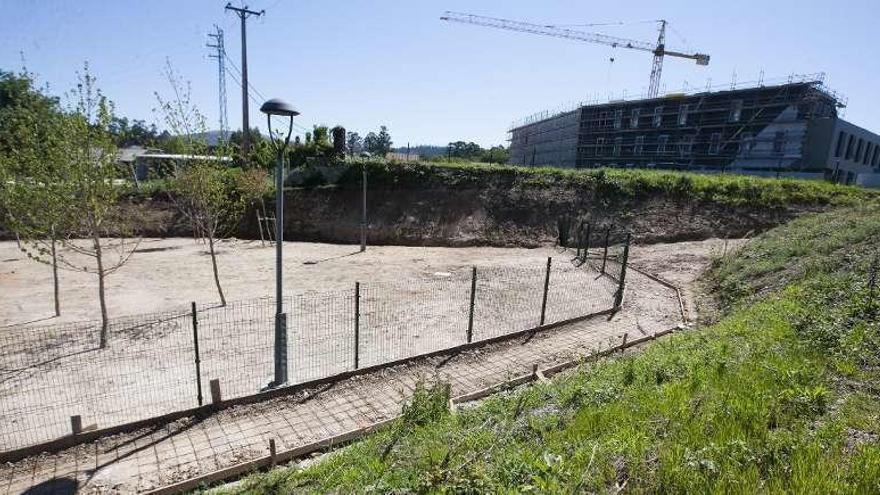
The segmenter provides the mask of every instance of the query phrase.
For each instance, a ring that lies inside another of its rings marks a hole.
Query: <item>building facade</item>
[[[873,185],[880,166],[880,137],[839,118],[838,111],[844,104],[818,81],[799,82],[724,91],[689,94],[676,93],[653,99],[611,102],[585,106],[532,122],[511,129],[511,161],[515,164],[530,166],[553,166],[571,168],[626,167],[684,170],[713,173],[728,172],[767,176],[825,179],[854,184]]]

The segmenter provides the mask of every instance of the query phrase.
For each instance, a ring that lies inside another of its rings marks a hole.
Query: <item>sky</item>
[[[555,25],[646,41],[657,39],[657,18],[669,20],[668,48],[682,48],[711,54],[711,65],[702,68],[685,59],[666,58],[662,83],[666,91],[757,81],[763,73],[766,82],[796,74],[824,73],[829,87],[847,98],[846,119],[880,133],[880,4],[875,0],[779,0],[695,1],[485,0],[339,0],[333,3],[296,0],[249,0],[246,5],[255,10],[265,9],[265,16],[248,20],[248,72],[256,100],[280,96],[302,112],[296,121],[301,130],[316,124],[339,125],[363,135],[386,124],[396,146],[473,141],[485,146],[505,144],[511,123],[536,112],[563,107],[579,101],[638,95],[647,87],[652,62],[650,53],[443,21],[438,18],[447,10]],[[74,87],[77,72],[87,60],[100,88],[114,101],[118,115],[160,125],[154,92],[167,95],[171,88],[162,72],[167,60],[193,87],[193,99],[215,129],[219,113],[217,65],[205,44],[215,24],[224,30],[230,63],[227,70],[228,116],[232,129],[241,128],[241,90],[231,66],[241,67],[239,17],[224,10],[226,0],[103,0],[0,0],[0,70],[19,70],[23,63],[58,95]],[[251,102],[250,125],[266,126],[257,104]]]

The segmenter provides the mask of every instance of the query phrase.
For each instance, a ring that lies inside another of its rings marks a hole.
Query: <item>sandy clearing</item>
[[[284,247],[284,268],[285,294],[299,294],[317,291],[353,290],[354,282],[384,283],[435,278],[436,272],[453,272],[466,270],[473,265],[481,267],[544,266],[547,256],[557,255],[553,249],[468,248],[370,246],[365,253],[359,253],[356,245],[285,242]],[[107,300],[110,317],[186,308],[192,300],[204,305],[219,302],[212,276],[210,259],[203,245],[191,239],[144,239],[128,263],[107,279]],[[0,325],[15,325],[28,323],[51,324],[98,319],[97,280],[95,275],[63,270],[60,275],[62,317],[53,318],[51,267],[29,260],[12,241],[0,242]],[[256,241],[229,239],[219,243],[219,267],[223,286],[228,302],[274,295],[274,248]]]

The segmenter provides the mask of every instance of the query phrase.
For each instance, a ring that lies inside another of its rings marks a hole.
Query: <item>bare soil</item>
[[[380,284],[408,280],[442,279],[442,274],[466,270],[474,265],[484,268],[515,266],[544,267],[547,256],[556,254],[553,250],[480,247],[457,248],[384,246],[369,246],[366,252],[360,254],[358,245],[284,242],[284,294],[353,290],[356,281]],[[206,305],[219,303],[206,246],[192,239],[180,238],[163,239],[149,238],[143,240],[129,262],[107,279],[107,301],[111,318],[129,315],[187,308],[191,301]],[[16,248],[15,241],[2,241],[0,245],[0,325],[19,325],[36,322],[52,324],[98,319],[97,276],[71,271],[60,271],[62,317],[54,318],[51,267],[31,260]],[[230,239],[218,242],[219,266],[222,285],[228,301],[274,296],[274,247],[255,241]]]

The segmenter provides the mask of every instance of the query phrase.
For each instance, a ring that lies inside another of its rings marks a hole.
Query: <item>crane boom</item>
[[[656,44],[601,34],[574,30],[548,25],[541,25],[519,21],[510,20],[457,12],[447,11],[440,19],[445,21],[469,24],[567,39],[600,44],[617,48],[626,48],[648,52],[654,54],[648,97],[654,97],[658,95],[664,55],[695,60],[698,65],[708,65],[710,56],[706,54],[665,50],[665,40],[666,20],[660,20],[660,33]]]

